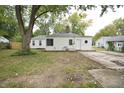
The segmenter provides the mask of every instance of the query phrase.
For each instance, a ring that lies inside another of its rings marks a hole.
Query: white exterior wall
[[[69,45],[69,39],[72,39],[73,42],[74,39],[73,38],[69,38],[57,37],[53,37],[49,38],[46,39],[53,39],[53,46],[46,46],[46,50],[65,50],[67,48],[70,50],[74,50],[74,45]],[[66,47],[66,48],[65,49],[65,47]]]
[[[92,38],[90,37],[83,37],[81,38],[75,38],[75,45],[74,45],[77,50],[90,50],[92,49]],[[80,40],[80,49],[77,47],[77,45],[78,43],[76,42],[79,42]],[[87,40],[87,43],[84,42]]]
[[[115,47],[115,51],[121,51],[123,46],[124,42],[114,42]],[[119,46],[118,47],[118,45],[119,45]]]
[[[102,47],[107,48],[108,47],[107,43],[108,39],[107,37],[102,37],[96,41],[96,47],[100,47],[101,48]]]
[[[46,40],[45,39],[41,39],[41,40],[31,40],[30,47],[31,48],[45,48],[46,46]],[[42,43],[40,47],[39,42],[40,41],[42,41],[40,42]],[[35,45],[33,45],[33,41],[35,42]]]
[[[48,38],[50,39],[54,39],[53,44],[53,46],[46,46],[46,50],[65,50],[64,46],[65,47],[68,48],[70,50],[91,50],[92,48],[92,38],[90,37],[74,38],[64,37],[65,38],[61,37],[55,37],[53,38]],[[69,45],[69,39],[72,39],[73,43],[73,45]],[[89,42],[85,43],[85,41],[86,40]]]

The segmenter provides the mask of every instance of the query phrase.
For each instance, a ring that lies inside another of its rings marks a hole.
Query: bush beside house
[[[124,42],[123,45],[122,49],[121,49],[124,54]]]
[[[114,43],[110,41],[108,43],[108,49],[106,50],[112,51],[116,50],[115,49]]]

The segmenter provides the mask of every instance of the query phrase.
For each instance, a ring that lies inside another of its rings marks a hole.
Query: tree
[[[124,35],[124,19],[123,18],[119,18],[119,19],[114,20],[112,23],[106,26],[102,29],[101,28],[100,32],[96,33],[96,34],[93,38],[94,41],[98,40],[100,37],[105,36],[109,36],[120,35]]]
[[[18,25],[19,27],[22,39],[22,51],[29,52],[30,50],[29,44],[30,44],[31,37],[33,32],[33,28],[36,20],[41,16],[49,12],[50,13],[56,13],[54,14],[60,13],[64,13],[62,12],[67,10],[67,6],[39,6],[41,5],[26,6],[17,5],[15,6],[16,16],[18,21]],[[25,20],[23,19],[27,19],[28,16],[29,21]],[[24,17],[24,13],[28,15],[26,15]],[[29,24],[26,26],[24,25]],[[24,22],[26,21],[26,23]],[[25,12],[26,11],[28,12]]]
[[[91,24],[91,20],[85,20],[85,19],[87,15],[85,13],[81,13],[79,14],[77,12],[73,13],[71,16],[70,15],[68,19],[70,23],[72,28],[72,32],[80,35],[84,36],[84,29],[85,31],[87,27]]]
[[[113,21],[113,25],[115,25],[115,27],[118,32],[119,33],[117,34],[124,35],[124,18],[120,18],[118,19],[117,19]]]
[[[17,22],[15,21],[16,19],[14,15],[14,8],[11,6],[0,6],[0,13],[1,11],[0,16],[0,35],[1,35],[9,39],[13,39],[12,38],[15,34],[17,30],[17,24],[16,26]]]
[[[106,26],[98,32],[97,32],[93,38],[94,41],[98,40],[100,37],[105,36],[112,36],[116,35],[118,31],[116,29],[115,25],[111,24],[110,24]]]
[[[55,24],[54,31],[55,33],[59,32],[63,32],[65,28],[65,25],[62,23],[59,22]]]

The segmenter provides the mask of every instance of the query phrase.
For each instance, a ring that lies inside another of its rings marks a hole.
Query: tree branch
[[[36,17],[35,16],[35,20],[42,15],[48,12],[54,12],[52,10],[49,10],[45,11],[40,14]]]
[[[19,25],[21,35],[22,33],[22,36],[25,32],[24,33],[25,30],[24,23],[22,19],[21,8],[21,6],[20,5],[16,5],[15,8],[17,20]]]
[[[29,26],[28,25],[28,29],[32,34],[32,30],[34,25],[35,20],[35,16],[40,7],[40,5],[36,6],[37,5],[33,5],[32,7],[30,19]]]

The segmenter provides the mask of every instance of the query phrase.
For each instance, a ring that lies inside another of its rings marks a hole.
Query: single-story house
[[[31,39],[30,48],[42,48],[49,51],[62,51],[67,50],[71,51],[80,50],[92,50],[92,37],[90,36],[80,36],[74,33],[57,33],[50,35],[46,36],[42,35],[40,36],[34,37]]]
[[[96,41],[96,47],[101,47],[107,49],[108,49],[109,45],[108,47],[108,42],[113,42],[115,48],[113,49],[116,51],[121,51],[122,48],[124,44],[124,36],[123,35],[120,35],[116,36],[108,36],[102,37]]]
[[[9,43],[9,40],[2,36],[0,36],[0,43]]]

